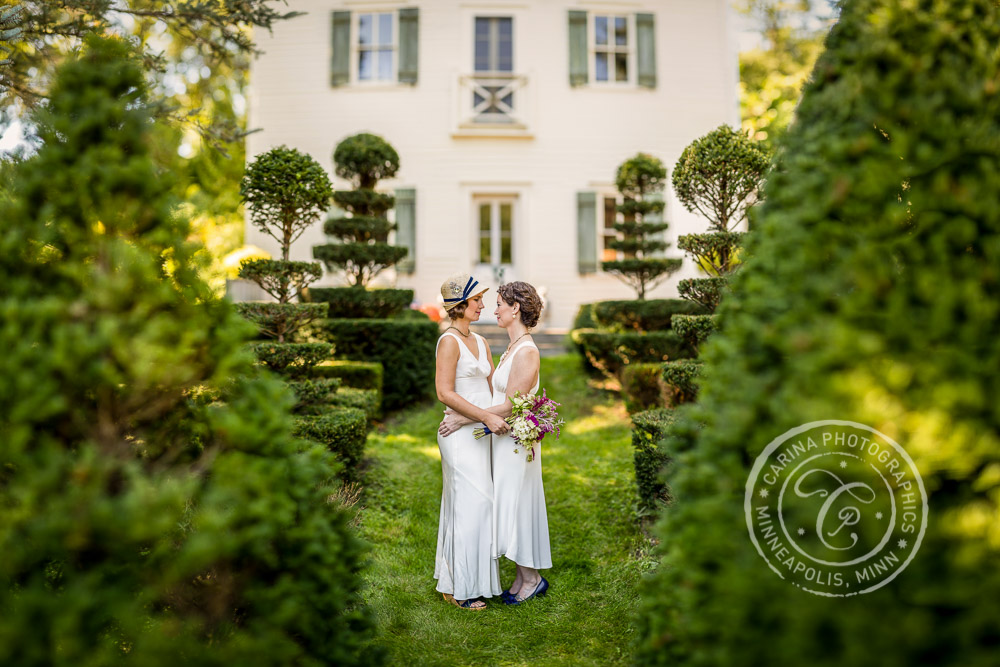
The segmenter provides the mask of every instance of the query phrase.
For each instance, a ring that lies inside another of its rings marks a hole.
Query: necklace
[[[471,335],[471,332],[467,334],[462,332],[461,330],[456,327],[452,326],[450,326],[445,330],[452,329],[453,329],[463,336],[467,338]]]
[[[499,363],[501,363],[504,361],[511,349],[517,342],[530,333],[526,331],[526,332],[513,341],[508,345],[506,350],[502,356]]]

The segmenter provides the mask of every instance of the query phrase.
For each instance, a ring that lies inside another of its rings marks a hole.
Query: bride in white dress
[[[547,592],[549,583],[538,571],[552,567],[546,508],[541,468],[543,448],[537,447],[533,461],[527,462],[525,449],[518,448],[512,438],[502,432],[493,436],[492,451],[494,493],[493,544],[495,557],[504,556],[518,564],[515,582],[501,595],[507,604],[517,604]],[[512,282],[499,287],[496,314],[499,326],[507,330],[511,342],[492,375],[493,394],[491,411],[507,418],[511,413],[512,406],[509,399],[516,393],[536,393],[539,388],[540,354],[529,334],[529,329],[537,324],[542,306],[541,300],[532,286],[523,282]],[[439,432],[446,434],[467,426],[472,421],[455,411],[447,411]]]
[[[460,274],[445,281],[441,291],[452,323],[438,340],[435,383],[438,398],[450,408],[470,416],[469,425],[437,436],[442,463],[443,485],[435,568],[436,589],[446,600],[463,608],[477,610],[485,608],[485,602],[477,599],[501,594],[498,566],[493,553],[494,490],[491,475],[490,438],[476,440],[473,435],[474,427],[483,422],[494,432],[502,433],[509,429],[503,418],[486,410],[493,404],[489,380],[493,371],[492,356],[488,345],[482,337],[469,331],[471,322],[478,320],[483,306],[482,294],[486,291],[469,274]]]

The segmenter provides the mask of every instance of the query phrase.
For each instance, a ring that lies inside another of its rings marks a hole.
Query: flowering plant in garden
[[[560,435],[560,427],[566,422],[559,418],[556,408],[561,405],[548,398],[543,390],[542,396],[532,394],[522,395],[518,392],[510,398],[513,407],[511,416],[504,420],[512,427],[511,436],[516,444],[514,452],[518,453],[521,446],[527,450],[527,461],[531,462],[535,456],[535,446],[540,444],[546,434],[555,433],[557,439]],[[474,429],[474,438],[479,439],[491,434],[490,428],[485,427]]]

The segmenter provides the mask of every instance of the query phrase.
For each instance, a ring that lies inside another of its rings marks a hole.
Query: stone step
[[[565,343],[566,332],[562,330],[545,330],[532,333],[532,337],[539,350],[540,355],[545,357],[562,355],[568,352]],[[473,325],[472,330],[481,335],[487,340],[494,355],[499,355],[505,350],[509,342],[509,338],[506,332],[493,325],[479,326]]]

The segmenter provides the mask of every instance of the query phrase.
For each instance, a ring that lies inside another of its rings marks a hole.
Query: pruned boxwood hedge
[[[577,330],[572,333],[574,342],[583,348],[583,362],[586,370],[618,375],[626,364],[643,363],[660,363],[669,360],[693,357],[695,352],[693,348],[673,331],[662,331],[646,333],[618,333],[601,331]]]
[[[410,289],[367,289],[357,286],[352,287],[320,288],[310,288],[306,295],[311,302],[326,302],[329,306],[329,317],[354,319],[369,318],[389,318],[395,316],[408,309],[414,298],[414,291]]]
[[[361,389],[372,389],[382,392],[383,388],[383,368],[380,362],[329,360],[315,367],[312,373],[314,377],[333,378],[338,378],[343,386]]]
[[[364,411],[369,422],[381,418],[381,395],[378,390],[370,389],[360,389],[349,387],[342,387],[328,398],[329,404],[340,407],[355,408]]]
[[[344,464],[342,475],[346,480],[355,480],[358,475],[358,467],[362,459],[367,435],[368,419],[364,411],[356,408],[331,407],[323,415],[295,417],[294,435],[322,444]]]
[[[632,413],[657,408],[667,407],[669,399],[667,388],[662,379],[662,364],[654,363],[634,363],[624,367],[621,374],[621,392],[628,412]]]
[[[706,314],[710,311],[701,304],[681,299],[656,299],[652,300],[628,300],[599,302],[592,305],[592,317],[598,328],[619,331],[648,332],[672,329],[671,319],[673,315],[695,315]]]
[[[686,403],[695,400],[697,393],[697,379],[701,370],[702,362],[692,359],[685,359],[665,362],[661,365],[663,382],[673,390],[675,404]]]
[[[716,321],[714,315],[677,315],[672,318],[672,326],[679,336],[690,344],[695,347],[699,346],[707,340],[715,331],[717,327]]]
[[[330,319],[322,321],[317,331],[335,345],[339,358],[380,362],[384,369],[383,406],[385,410],[393,410],[428,397],[433,389],[435,369],[435,347],[439,333],[437,324],[429,321],[361,319]]]
[[[634,464],[637,487],[641,505],[648,509],[654,509],[659,505],[670,500],[669,491],[661,478],[661,472],[671,459],[661,445],[668,428],[673,422],[673,410],[665,408],[657,408],[632,415],[633,428],[632,435],[632,442],[634,450]]]
[[[273,341],[253,343],[250,346],[257,358],[271,370],[291,378],[300,378],[309,376],[315,365],[330,357],[335,347],[327,343],[280,343]]]
[[[332,392],[336,392],[340,384],[340,380],[336,378],[329,379],[314,379],[292,380],[287,383],[297,398],[296,410],[302,412],[307,411],[327,401]]]

